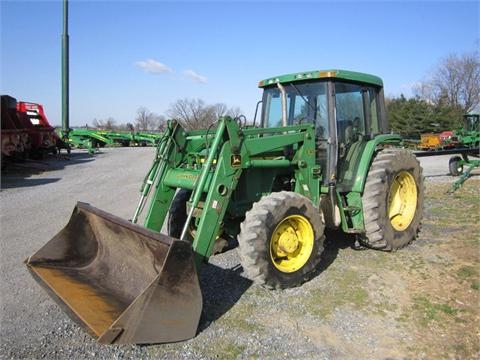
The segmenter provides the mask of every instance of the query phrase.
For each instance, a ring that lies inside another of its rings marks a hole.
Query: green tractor
[[[480,144],[480,115],[471,113],[463,115],[463,127],[455,131],[455,134],[458,138],[459,142],[463,147],[470,148],[478,148]]]
[[[258,84],[263,90],[262,109],[259,121],[249,125],[241,118],[222,118],[205,130],[187,131],[174,121],[170,121],[158,145],[155,159],[141,189],[142,196],[130,222],[83,203],[78,203],[67,226],[25,262],[33,276],[76,321],[102,343],[159,343],[183,340],[195,336],[202,309],[202,298],[197,272],[213,253],[231,239],[238,240],[238,252],[245,275],[255,283],[276,289],[299,286],[315,274],[324,251],[325,228],[338,229],[355,236],[363,247],[391,251],[404,247],[417,237],[423,216],[424,190],[422,170],[416,157],[402,146],[402,138],[389,132],[385,111],[382,80],[376,76],[343,70],[328,70],[297,73],[265,79]],[[165,224],[168,234],[159,233]],[[144,226],[136,225],[141,217]]]
[[[469,156],[479,158],[480,156],[480,114],[465,114],[463,117],[463,127],[455,131],[455,135],[457,136],[460,146],[466,150],[462,152],[461,156],[457,155],[450,158],[449,163],[449,171],[451,175],[456,176],[463,175],[464,167],[466,164],[470,170],[468,173],[475,167],[478,167],[480,163],[479,160],[469,158]],[[469,174],[464,177],[467,178]]]
[[[458,189],[468,178],[472,170],[480,166],[480,115],[471,113],[463,115],[463,127],[455,131],[455,135],[457,136],[461,149],[457,150],[462,154],[453,156],[449,160],[449,173],[453,176],[461,176],[453,184],[451,189],[448,191],[451,193]]]

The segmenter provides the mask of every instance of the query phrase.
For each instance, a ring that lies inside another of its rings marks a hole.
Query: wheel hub
[[[286,255],[293,253],[297,250],[299,244],[298,240],[298,236],[293,228],[289,226],[280,236],[278,242],[278,247],[280,251]]]
[[[391,224],[396,231],[403,231],[408,228],[414,218],[417,204],[417,189],[414,177],[408,171],[402,171],[396,175],[396,176],[392,182],[388,200],[388,214]]]
[[[313,250],[314,240],[314,231],[308,219],[300,215],[291,215],[282,220],[275,229],[272,235],[270,243],[270,253],[273,264],[277,269],[283,272],[288,273],[296,271],[306,264]]]

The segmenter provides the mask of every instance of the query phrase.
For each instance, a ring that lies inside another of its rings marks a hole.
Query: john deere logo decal
[[[232,155],[231,158],[231,166],[234,167],[240,167],[241,165],[241,155]]]

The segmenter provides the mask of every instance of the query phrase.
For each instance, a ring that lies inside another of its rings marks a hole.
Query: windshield
[[[475,114],[473,115],[465,115],[464,118],[464,127],[466,131],[478,131],[479,129],[480,122],[479,121],[479,115]]]
[[[327,87],[326,82],[284,84],[287,97],[287,125],[297,124],[314,123],[324,132],[323,136],[326,136],[328,120],[326,89]],[[264,127],[277,127],[282,126],[282,98],[280,89],[277,87],[273,87],[264,90],[264,108],[263,121]]]

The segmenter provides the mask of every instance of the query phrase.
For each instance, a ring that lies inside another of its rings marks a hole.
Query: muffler
[[[70,317],[102,344],[165,343],[185,340],[195,336],[202,311],[202,297],[191,244],[150,230],[93,207],[88,204],[78,202],[68,223],[61,231],[37,252],[24,261],[34,278],[67,313]]]

